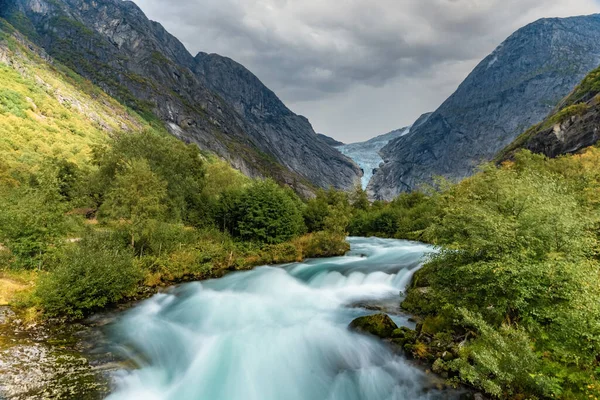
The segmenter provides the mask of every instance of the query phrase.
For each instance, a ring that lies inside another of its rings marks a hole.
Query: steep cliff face
[[[528,127],[541,121],[556,105],[600,60],[600,15],[560,19],[542,19],[521,29],[511,36],[478,65],[458,89],[421,127],[411,130],[410,134],[392,141],[381,152],[386,162],[373,178],[370,189],[378,199],[389,199],[404,191],[410,191],[425,183],[429,183],[434,176],[443,176],[455,180],[470,176],[479,164],[491,160],[498,151],[506,146]]]
[[[518,150],[525,149],[551,157],[577,152],[582,149],[597,143],[600,138],[600,67],[589,74],[576,88],[570,95],[566,97],[554,111],[539,124],[535,125],[521,135],[512,143],[500,152],[496,158],[497,162],[510,160]]]
[[[320,139],[324,141],[329,145],[333,147],[342,146],[346,144],[333,138],[323,134],[317,133],[317,135]]]
[[[318,139],[307,120],[292,113],[251,73],[232,61],[216,56],[192,56],[178,40],[167,32],[160,24],[150,21],[133,2],[118,0],[3,0],[0,15],[41,46],[51,55],[101,87],[108,93],[156,124],[164,124],[175,135],[186,141],[191,141],[226,158],[236,167],[251,176],[271,176],[302,191],[309,191],[311,185],[349,188],[361,173],[352,162]]]
[[[214,54],[198,53],[194,71],[207,87],[218,94],[240,114],[255,133],[260,135],[257,140],[264,144],[267,152],[274,155],[278,161],[291,170],[299,173],[321,187],[334,186],[335,181],[341,182],[344,189],[354,182],[358,172],[353,162],[341,155],[339,151],[330,146],[315,133],[310,123],[305,117],[296,115],[287,108],[272,91],[262,84],[260,80],[244,67],[231,59]]]

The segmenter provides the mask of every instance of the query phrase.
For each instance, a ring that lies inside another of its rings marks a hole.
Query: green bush
[[[116,303],[134,292],[142,277],[141,271],[134,265],[132,252],[128,249],[116,247],[107,235],[95,234],[90,234],[80,243],[66,250],[58,259],[55,268],[41,279],[35,293],[46,315],[53,317],[62,316],[72,319],[79,319],[94,311]]]
[[[280,188],[272,179],[262,181],[256,181],[246,188],[239,190],[232,190],[224,193],[220,201],[216,224],[223,227],[230,232],[233,236],[242,240],[262,243],[277,244],[291,239],[304,232],[305,227],[302,215],[301,203],[296,194],[289,189]]]
[[[25,111],[31,108],[30,104],[27,101],[24,96],[17,92],[6,88],[0,88],[0,114],[12,114],[18,117],[22,118],[26,117]]]
[[[373,236],[404,239],[421,239],[423,231],[430,226],[436,213],[436,201],[432,196],[428,196],[420,192],[402,194],[395,199],[390,203],[377,203],[367,210],[361,209],[353,215],[348,229],[351,235],[356,236]]]
[[[133,134],[125,134],[117,136],[109,146],[96,147],[94,151],[94,164],[98,166],[98,172],[90,177],[90,195],[101,205],[106,195],[110,191],[118,176],[130,168],[133,162],[145,162],[152,173],[160,180],[166,183],[166,217],[173,221],[179,221],[195,225],[203,225],[209,221],[210,215],[204,193],[205,179],[205,168],[203,158],[197,146],[193,145],[187,145],[173,137],[152,132]]]
[[[591,150],[586,154],[551,160],[525,152],[517,154],[514,161],[500,168],[488,167],[479,174],[452,187],[436,197],[436,213],[422,236],[439,246],[439,250],[416,275],[403,307],[425,315],[439,315],[440,310],[465,310],[457,318],[465,331],[475,331],[477,337],[467,342],[459,361],[450,365],[466,381],[501,399],[519,394],[531,398],[559,397],[568,399],[588,397],[587,387],[596,388],[598,358],[600,351],[600,286],[597,281],[600,271],[596,250],[598,245],[597,226],[600,217],[596,209],[600,192],[600,177],[597,172],[599,151]]]
[[[47,253],[61,246],[64,236],[67,232],[67,226],[64,213],[66,209],[61,199],[52,176],[47,175],[39,182],[34,182],[34,187],[23,185],[15,188],[5,187],[0,187],[0,242],[10,249],[20,267],[39,269],[43,267]]]

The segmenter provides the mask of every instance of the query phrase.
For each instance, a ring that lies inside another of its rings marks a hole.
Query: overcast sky
[[[202,51],[231,57],[251,70],[295,112],[309,118],[316,130],[348,143],[369,138],[412,123],[422,113],[435,110],[456,88],[480,60],[488,54],[517,28],[542,17],[570,16],[600,12],[600,2],[596,0],[134,0],[150,18],[161,23],[184,43],[193,54]]]

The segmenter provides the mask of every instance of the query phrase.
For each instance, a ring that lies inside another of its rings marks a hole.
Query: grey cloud
[[[368,109],[375,100],[384,103],[398,101],[397,109],[406,108],[401,103],[404,98],[393,99],[388,87],[410,87],[413,92],[404,96],[411,100],[427,91],[428,109],[394,113],[373,126],[373,131],[361,135],[381,133],[378,129],[392,128],[406,122],[420,111],[428,111],[444,100],[447,90],[439,90],[439,97],[435,97],[436,79],[440,80],[438,71],[450,64],[460,67],[449,76],[451,87],[456,87],[474,65],[514,30],[541,17],[585,14],[600,11],[598,3],[594,0],[281,0],[134,0],[152,19],[157,20],[183,41],[191,51],[215,52],[232,58],[246,66],[293,107],[315,113],[308,116],[318,129],[328,127],[336,135],[353,130],[352,116],[337,116],[337,123],[313,111],[339,106],[340,98],[346,104],[354,98],[355,108]],[[414,82],[420,82],[422,89],[416,86]]]

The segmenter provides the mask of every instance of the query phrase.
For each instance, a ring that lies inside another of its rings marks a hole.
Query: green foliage
[[[187,145],[170,136],[149,132],[144,133],[118,135],[109,146],[97,147],[94,152],[94,162],[98,167],[98,171],[92,178],[92,195],[98,203],[102,203],[104,195],[109,192],[117,176],[124,170],[128,169],[134,160],[142,160],[147,164],[148,168],[157,178],[166,183],[166,190],[165,203],[167,207],[166,214],[171,220],[184,222],[196,225],[202,224],[209,212],[203,193],[205,182],[205,171],[203,158],[196,145]]]
[[[9,113],[14,115],[20,118],[25,118],[26,116],[25,111],[31,108],[26,99],[19,93],[10,89],[4,88],[0,88],[0,113],[5,114]]]
[[[289,189],[280,188],[273,180],[254,181],[248,188],[229,191],[223,194],[217,214],[217,225],[225,227],[234,237],[249,241],[254,241],[262,243],[281,243],[301,234],[305,228],[302,216],[301,203],[296,194]]]
[[[450,188],[436,197],[437,211],[422,237],[440,246],[440,251],[415,276],[414,285],[403,305],[411,311],[437,316],[443,310],[465,309],[456,317],[464,329],[476,330],[477,336],[464,347],[460,359],[450,365],[463,379],[495,396],[503,398],[518,394],[542,397],[582,398],[586,386],[595,384],[594,372],[600,352],[600,266],[596,258],[598,214],[596,210],[600,185],[598,177],[598,150],[592,149],[586,154],[551,160],[525,152],[517,154],[515,161],[500,168],[488,167],[481,173]]]
[[[115,220],[126,220],[131,238],[131,246],[134,247],[136,238],[149,221],[161,219],[166,209],[167,191],[167,183],[154,174],[146,160],[134,160],[124,170],[117,173],[113,184],[106,195],[105,201],[100,209],[100,215],[105,218]]]
[[[115,247],[111,240],[107,240],[106,235],[90,234],[80,243],[68,249],[58,258],[57,263],[51,274],[44,276],[41,280],[35,294],[48,316],[65,316],[69,318],[76,319],[83,317],[91,312],[115,303],[132,293],[142,278],[141,271],[134,265],[132,252],[123,248]]]
[[[557,113],[550,117],[547,122],[544,126],[550,126],[556,124],[562,123],[574,116],[581,116],[586,113],[589,109],[589,105],[586,103],[580,103],[568,106],[562,109]]]
[[[318,191],[316,197],[308,201],[303,213],[305,223],[309,232],[318,232],[324,230],[345,235],[346,233],[352,211],[349,197],[347,193],[337,191],[332,188],[326,191],[322,190]],[[356,197],[357,191],[354,196],[360,201],[362,207],[362,200]]]
[[[67,230],[67,225],[64,214],[66,210],[62,203],[57,189],[56,182],[49,172],[30,185],[25,185],[14,187],[0,187],[0,242],[6,246],[16,258],[18,266],[29,268],[41,268],[44,263],[46,252],[59,247]]]
[[[567,99],[564,104],[567,106],[583,101],[585,101],[591,98],[595,95],[600,92],[600,67],[590,72]]]
[[[497,329],[489,325],[479,317],[465,310],[461,310],[464,324],[476,330],[477,337],[461,349],[459,358],[449,363],[449,368],[459,373],[462,379],[470,384],[483,389],[488,393],[498,398],[509,398],[515,395],[525,393],[534,393],[543,398],[560,397],[563,392],[560,379],[544,372],[545,368],[541,359],[535,352],[533,344],[527,332],[521,328],[503,325]]]
[[[420,192],[402,194],[398,197],[388,204],[376,203],[370,208],[366,210],[363,209],[356,212],[350,223],[349,230],[351,235],[356,236],[375,236],[392,238],[413,239],[422,239],[422,233],[431,223],[436,211],[436,202],[432,197]]]

